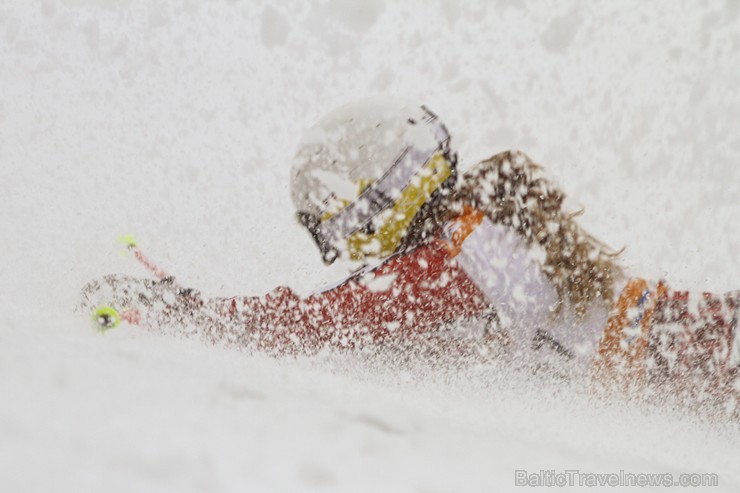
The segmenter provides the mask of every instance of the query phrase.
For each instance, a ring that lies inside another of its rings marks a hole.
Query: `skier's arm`
[[[263,349],[281,352],[311,352],[327,345],[338,347],[354,347],[380,342],[390,337],[404,337],[409,335],[437,331],[445,322],[485,312],[487,307],[482,293],[452,259],[444,245],[437,243],[425,244],[410,253],[393,257],[377,269],[354,275],[336,287],[301,298],[288,288],[279,288],[262,297],[238,297],[213,300],[211,306],[223,321],[218,337],[242,345],[255,345]]]

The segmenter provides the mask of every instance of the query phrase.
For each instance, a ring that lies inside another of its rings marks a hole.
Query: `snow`
[[[109,271],[144,275],[115,239],[132,232],[145,251],[182,280],[209,295],[261,293],[286,283],[304,294],[343,275],[345,266],[324,267],[310,237],[295,223],[287,184],[291,158],[303,130],[331,108],[360,96],[391,94],[423,101],[448,124],[464,167],[509,147],[527,152],[569,193],[573,208],[586,207],[580,222],[612,247],[628,246],[623,258],[630,271],[686,289],[721,291],[738,288],[740,158],[740,63],[740,10],[736,2],[496,2],[269,2],[11,1],[0,3],[0,188],[3,241],[0,269],[0,486],[3,491],[514,491],[514,470],[571,469],[593,472],[717,472],[721,484],[711,491],[738,491],[738,430],[678,416],[592,402],[572,389],[532,385],[495,367],[473,370],[431,368],[420,362],[404,366],[345,355],[280,360],[124,328],[102,335],[91,331],[85,316],[71,312],[83,283]]]

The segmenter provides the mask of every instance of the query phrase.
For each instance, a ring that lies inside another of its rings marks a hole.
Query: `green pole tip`
[[[136,241],[131,234],[126,234],[120,237],[119,236],[119,241],[128,247],[134,247],[138,246]]]
[[[114,308],[110,306],[101,306],[92,312],[91,317],[93,325],[98,331],[103,332],[117,327],[121,321],[120,316]]]

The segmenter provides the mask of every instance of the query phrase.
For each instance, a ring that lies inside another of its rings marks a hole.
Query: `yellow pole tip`
[[[102,332],[115,328],[120,324],[121,320],[117,310],[110,306],[101,306],[92,312],[91,317],[93,325],[96,329]]]
[[[136,241],[131,234],[126,234],[120,237],[119,238],[119,242],[123,244],[128,247],[134,247],[138,246]]]

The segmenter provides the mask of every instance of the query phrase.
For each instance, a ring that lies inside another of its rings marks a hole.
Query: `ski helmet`
[[[366,100],[345,105],[328,114],[307,131],[296,155],[292,172],[291,190],[299,221],[310,231],[320,250],[325,263],[330,264],[340,255],[359,261],[369,257],[384,258],[396,252],[414,217],[436,192],[454,182],[456,174],[456,155],[450,150],[450,134],[434,113],[425,107],[393,101]]]

